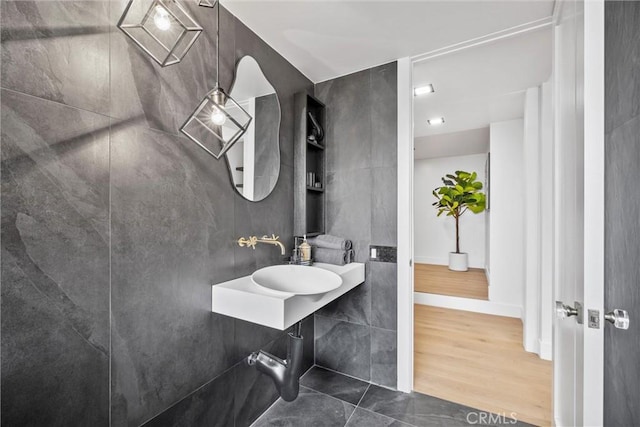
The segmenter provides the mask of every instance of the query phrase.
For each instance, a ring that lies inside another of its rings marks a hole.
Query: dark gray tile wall
[[[608,426],[640,425],[640,407],[634,403],[640,399],[640,368],[634,355],[640,354],[640,330],[637,320],[640,309],[640,290],[637,279],[640,275],[640,265],[637,261],[640,256],[640,225],[638,218],[640,211],[640,199],[634,183],[640,179],[640,101],[640,75],[637,68],[640,58],[640,4],[636,2],[605,2],[605,9],[605,240],[605,306],[606,310],[621,309],[627,310],[631,319],[630,328],[626,330],[614,329],[611,324],[604,327],[605,341],[604,382],[604,424]]]
[[[233,239],[252,234],[277,233],[290,249],[292,242],[293,93],[314,90],[311,82],[224,9],[221,19],[221,81],[228,87],[235,62],[248,53],[256,58],[277,91],[283,108],[280,131],[282,168],[274,192],[259,204],[246,201],[233,190],[224,161],[215,161],[178,133],[178,127],[215,82],[215,11],[183,2],[206,30],[181,64],[161,69],[114,27],[125,3],[118,1],[1,1],[2,67],[2,201],[1,367],[2,425],[92,426],[155,425],[249,425],[278,397],[273,384],[243,362],[248,353],[262,347],[284,358],[287,346],[285,333],[210,313],[210,285],[252,272],[257,267],[282,262],[277,248],[259,247],[254,251],[238,248]],[[314,317],[304,322],[306,368],[314,363]]]
[[[395,62],[317,84],[315,88],[316,96],[327,106],[326,147],[327,152],[326,219],[327,233],[353,239],[357,262],[366,262],[366,282],[316,313],[316,364],[359,378],[389,387],[396,387],[396,319],[397,267],[395,263],[370,262],[368,250],[370,245],[397,246],[397,64]]]

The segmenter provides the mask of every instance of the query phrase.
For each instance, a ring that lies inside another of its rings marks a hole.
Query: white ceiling
[[[416,137],[442,134],[486,127],[492,122],[523,117],[524,107],[524,90],[547,81],[551,73],[551,54],[552,42],[551,27],[546,27],[430,59],[417,63],[414,67],[413,80],[416,87],[432,83],[436,92],[414,98],[414,133]],[[426,123],[429,118],[445,117],[444,125],[430,126]]]
[[[223,5],[315,83],[392,61],[402,57],[425,53],[551,16],[554,0],[513,0],[491,1],[486,0],[464,1],[449,0],[439,1],[378,1],[297,0],[279,1],[253,0],[224,0]]]
[[[422,159],[459,156],[466,155],[487,153],[489,150],[489,141],[490,135],[489,126],[484,128],[467,130],[459,132],[428,136],[419,137],[414,139],[415,147],[414,156],[415,160]]]

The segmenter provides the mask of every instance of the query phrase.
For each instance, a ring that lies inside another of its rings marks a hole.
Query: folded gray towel
[[[344,238],[324,234],[326,235],[320,235],[308,239],[309,244],[313,246],[317,246],[319,248],[333,249],[346,251],[352,249],[352,241]]]
[[[332,264],[337,265],[344,265],[353,262],[354,256],[354,250],[344,250],[332,249],[317,247],[313,247],[313,251],[312,255],[315,262]]]

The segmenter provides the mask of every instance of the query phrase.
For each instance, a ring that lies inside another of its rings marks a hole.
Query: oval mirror
[[[252,201],[259,201],[267,197],[275,187],[279,176],[280,166],[279,134],[280,120],[280,104],[275,90],[264,75],[258,63],[250,56],[245,56],[237,63],[234,83],[230,93],[231,97],[246,110],[253,119],[250,124],[247,131],[240,140],[233,145],[226,154],[226,158],[233,184],[237,191],[245,198]]]

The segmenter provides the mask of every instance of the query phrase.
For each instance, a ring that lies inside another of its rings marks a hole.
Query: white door
[[[560,2],[554,33],[555,158],[554,171],[555,203],[554,288],[555,300],[581,312],[576,316],[557,318],[554,323],[554,417],[557,426],[602,426],[603,396],[603,336],[604,194],[604,0],[567,0]],[[589,310],[596,310],[599,328],[589,327]]]

